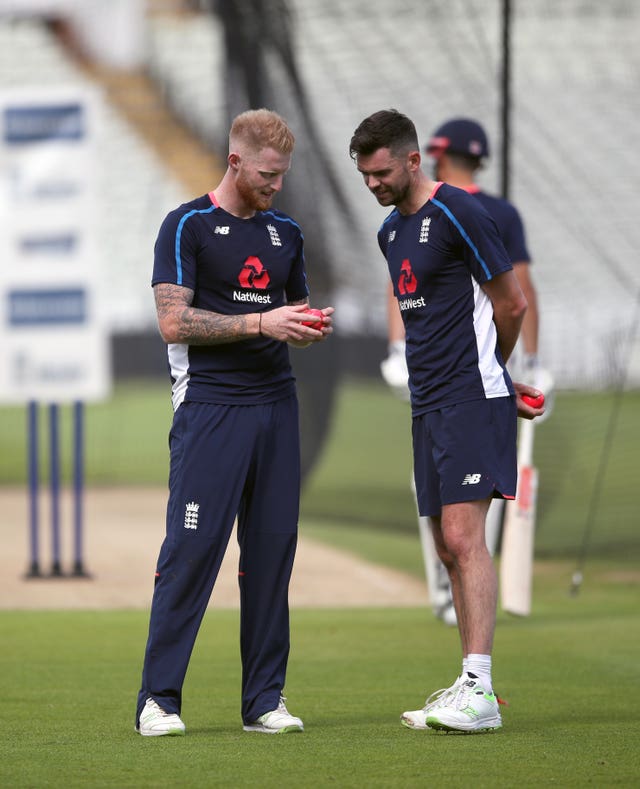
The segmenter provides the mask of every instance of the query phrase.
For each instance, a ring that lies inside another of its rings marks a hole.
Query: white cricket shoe
[[[471,733],[497,730],[503,726],[498,706],[499,702],[496,694],[486,692],[475,675],[471,673],[464,673],[461,678],[454,692],[445,696],[429,709],[426,716],[426,725],[430,728],[446,731]]]
[[[304,731],[303,723],[301,719],[290,714],[287,709],[285,703],[286,699],[281,694],[278,708],[263,714],[254,722],[243,726],[244,731],[254,731],[272,734],[278,734],[298,732]]]
[[[135,729],[143,736],[161,736],[165,735],[174,736],[181,736],[185,735],[185,725],[177,714],[173,713],[168,713],[157,704],[152,698],[148,698],[140,717],[139,726]]]
[[[448,697],[455,694],[458,684],[462,680],[459,676],[451,687],[438,690],[431,694],[426,700],[422,709],[410,711],[405,711],[400,718],[402,725],[408,728],[424,730],[430,728],[427,724],[427,717],[432,709],[445,703]]]

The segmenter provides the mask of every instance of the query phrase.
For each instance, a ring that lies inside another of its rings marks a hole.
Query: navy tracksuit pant
[[[148,697],[152,697],[166,712],[180,714],[183,684],[193,647],[237,516],[240,551],[239,581],[241,610],[242,718],[246,724],[278,706],[280,694],[284,687],[289,648],[288,588],[296,549],[300,483],[300,460],[297,398],[293,397],[271,403],[256,405],[219,405],[185,402],[176,411],[170,435],[170,470],[166,530],[158,561],[136,723]]]

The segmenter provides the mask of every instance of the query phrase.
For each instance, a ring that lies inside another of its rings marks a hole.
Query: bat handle
[[[534,420],[521,419],[518,440],[518,459],[520,467],[532,465],[533,461],[534,429],[535,430]]]

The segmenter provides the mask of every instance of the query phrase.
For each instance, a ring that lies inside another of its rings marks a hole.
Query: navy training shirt
[[[193,307],[227,315],[235,315],[267,311],[308,297],[304,262],[303,237],[300,227],[288,216],[274,209],[257,213],[249,219],[238,218],[219,207],[211,193],[184,204],[168,214],[161,226],[156,240],[152,284],[167,283],[184,286],[194,291]],[[173,384],[172,397],[174,410],[184,401],[226,404],[252,404],[277,400],[295,393],[295,384],[286,343],[263,336],[240,341],[213,345],[168,344],[168,361]]]
[[[476,184],[465,190],[476,198],[484,207],[496,223],[500,237],[508,254],[511,263],[530,263],[531,259],[526,243],[524,227],[520,214],[514,205],[507,200],[487,193],[481,190]]]
[[[405,326],[407,363],[413,416],[432,410],[468,401],[512,395],[514,391],[499,350],[491,302],[480,286],[497,275],[513,268],[498,232],[496,223],[478,201],[464,190],[439,182],[425,204],[415,214],[404,216],[396,209],[386,218],[378,233],[379,246],[386,257],[394,290]]]

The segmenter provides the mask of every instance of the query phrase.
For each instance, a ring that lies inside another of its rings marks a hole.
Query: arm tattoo
[[[192,307],[194,291],[188,288],[167,283],[161,283],[154,286],[154,290],[158,322],[164,336],[166,327],[171,328],[176,336],[173,341],[193,345],[208,345],[232,342],[252,336],[248,330],[247,315],[227,315]]]

